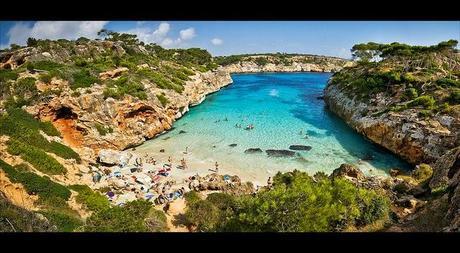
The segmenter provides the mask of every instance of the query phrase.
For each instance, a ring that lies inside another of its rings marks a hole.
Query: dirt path
[[[165,213],[167,218],[167,225],[169,229],[170,232],[190,232],[187,228],[187,227],[182,224],[183,215],[185,214],[185,209],[186,205],[185,203],[185,199],[181,198],[180,198],[170,202],[170,206],[167,212]]]

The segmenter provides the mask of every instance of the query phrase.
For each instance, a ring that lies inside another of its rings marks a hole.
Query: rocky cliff
[[[382,59],[377,62],[361,61],[355,66],[343,69],[332,77],[324,92],[324,99],[329,109],[343,119],[351,127],[375,143],[393,152],[414,165],[422,163],[430,164],[433,170],[433,176],[417,190],[405,192],[411,196],[428,200],[427,205],[418,212],[413,214],[390,230],[395,231],[458,231],[460,222],[458,199],[460,189],[459,182],[460,160],[460,55],[455,49],[456,41],[448,41],[429,47],[418,47],[395,43],[387,45],[371,44],[354,46],[364,51],[355,50],[356,55],[368,55],[372,52],[377,52]]]

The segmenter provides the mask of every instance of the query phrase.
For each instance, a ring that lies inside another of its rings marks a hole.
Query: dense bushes
[[[142,84],[130,80],[128,76],[122,76],[117,80],[113,81],[107,85],[107,86],[103,93],[105,98],[110,97],[117,99],[121,99],[122,98],[126,95],[128,94],[134,97],[136,97],[143,100],[147,99],[147,95]]]
[[[146,232],[151,231],[148,224],[154,224],[153,219],[158,220],[160,225],[153,226],[154,228],[165,227],[163,222],[167,219],[157,212],[153,212],[153,216],[149,216],[152,206],[150,202],[143,200],[135,200],[137,201],[128,202],[124,207],[116,206],[101,211],[94,214],[87,219],[84,230],[88,232]]]
[[[78,196],[76,198],[77,202],[83,204],[90,210],[95,212],[104,210],[110,207],[110,204],[107,198],[99,193],[94,191],[86,185],[73,185],[68,188],[78,192]]]
[[[413,46],[405,44],[395,42],[388,44],[382,44],[371,42],[363,44],[357,44],[353,46],[351,50],[353,57],[358,58],[363,61],[368,61],[376,57],[386,58],[396,56],[411,56],[416,55],[421,53],[438,52],[445,50],[454,50],[458,43],[458,41],[454,40],[447,41],[441,42],[439,44],[431,46]]]
[[[8,200],[0,194],[0,232],[54,232],[57,230],[50,223],[45,220],[41,219],[33,212],[20,207],[14,205]]]
[[[77,72],[76,72],[72,75],[73,79],[73,81],[70,86],[72,90],[73,89],[89,87],[98,81],[98,79],[92,75],[90,73],[87,69],[84,69]]]
[[[55,224],[58,229],[59,232],[72,232],[76,230],[79,227],[83,225],[83,221],[82,221],[78,218],[72,215],[70,215],[64,212],[62,212],[50,210],[51,211],[44,211],[40,212],[52,223]]]
[[[156,96],[160,102],[163,107],[165,107],[169,102],[169,100],[165,97],[164,93],[160,94],[157,94]]]
[[[19,75],[15,71],[8,69],[0,69],[0,81],[1,83],[5,82],[9,80],[15,80],[17,79]]]
[[[264,66],[264,65],[268,64],[268,60],[264,57],[258,57],[254,60],[256,64],[260,66]]]
[[[186,217],[189,223],[201,231],[269,231],[292,232],[323,231],[342,231],[352,227],[361,227],[386,218],[389,208],[389,203],[387,198],[373,191],[355,187],[352,183],[342,179],[333,179],[323,178],[316,182],[305,173],[296,171],[290,173],[278,173],[274,178],[274,189],[267,191],[262,191],[253,196],[234,197],[223,194],[212,196],[212,194],[205,200],[197,200],[191,203],[186,212]]]
[[[80,156],[72,149],[60,143],[53,141],[49,142],[45,137],[40,134],[40,130],[46,134],[52,136],[59,136],[59,133],[50,122],[42,122],[33,118],[30,114],[19,108],[9,110],[6,115],[0,116],[0,133],[11,137],[8,143],[10,144],[9,151],[13,152],[24,157],[24,159],[37,159],[39,160],[28,161],[33,164],[41,164],[39,170],[43,170],[44,174],[48,172],[53,173],[65,172],[65,170],[56,160],[45,153],[46,152],[53,153],[65,159],[74,159],[79,163],[81,159]],[[46,165],[47,161],[53,161],[50,165]],[[47,168],[49,166],[53,167],[53,169]]]
[[[428,95],[426,95],[418,97],[410,102],[410,106],[422,106],[427,109],[432,109],[436,102],[436,100],[432,97]]]
[[[55,159],[48,155],[42,150],[33,146],[27,145],[11,138],[7,143],[8,146],[7,150],[10,154],[19,156],[23,159],[31,164],[38,170],[44,173],[52,175],[65,174],[67,170]]]
[[[64,186],[60,184],[54,182],[47,177],[42,177],[34,173],[27,169],[27,165],[23,165],[14,167],[1,160],[0,161],[0,167],[8,176],[12,182],[17,183],[21,183],[30,194],[37,194],[41,199],[45,201],[51,198],[59,198],[67,201],[72,193]]]

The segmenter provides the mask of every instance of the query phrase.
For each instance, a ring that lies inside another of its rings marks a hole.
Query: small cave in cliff
[[[138,116],[146,116],[151,113],[155,111],[154,110],[152,107],[148,106],[142,106],[137,109],[125,114],[125,118],[130,118]]]
[[[62,119],[77,119],[78,116],[69,108],[67,107],[61,107],[60,109],[56,110],[55,119],[55,120]]]

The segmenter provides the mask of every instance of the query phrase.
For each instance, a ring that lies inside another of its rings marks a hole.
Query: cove
[[[214,162],[218,162],[223,172],[234,173],[249,180],[264,181],[268,176],[273,175],[278,171],[291,171],[295,169],[307,172],[312,175],[319,170],[329,174],[343,163],[356,164],[366,175],[387,175],[390,168],[409,169],[409,165],[388,151],[373,144],[357,133],[326,108],[321,96],[331,73],[266,73],[232,74],[233,83],[218,92],[208,95],[204,102],[194,107],[185,115],[175,123],[172,130],[146,142],[137,148],[137,152],[151,154],[165,162],[170,155],[175,161],[186,158],[191,167],[198,167],[204,171],[214,167]],[[269,156],[266,150],[289,150],[288,155],[276,153]],[[260,149],[259,152],[244,152],[249,149]],[[250,130],[244,130],[250,123],[255,127]],[[160,153],[161,148],[165,151]]]

